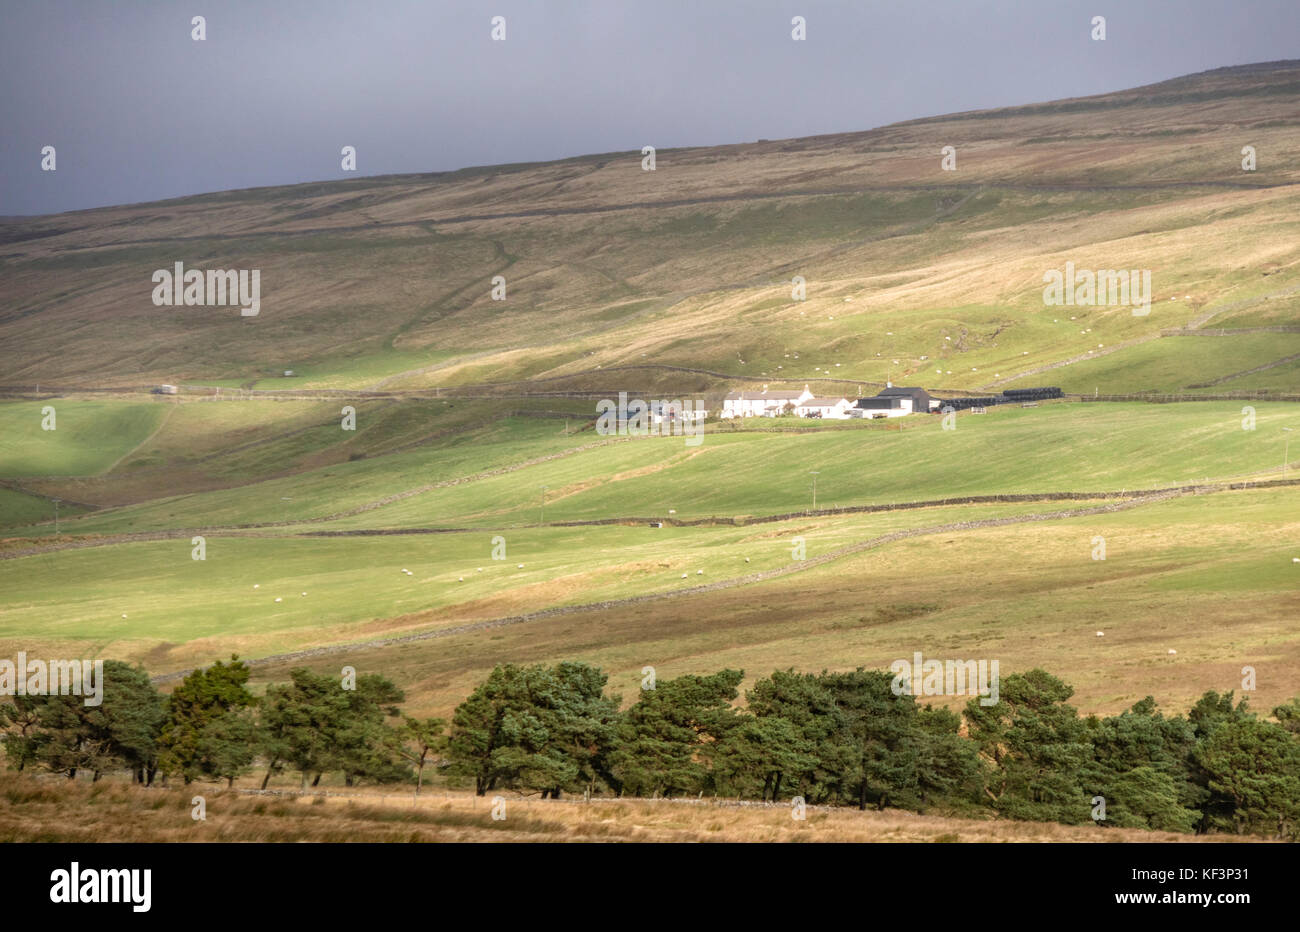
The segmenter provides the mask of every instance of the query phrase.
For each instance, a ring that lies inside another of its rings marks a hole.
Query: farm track
[[[984,519],[897,531],[840,547],[827,553],[774,569],[671,591],[570,606],[560,606],[535,612],[470,623],[407,635],[355,643],[330,645],[247,660],[248,666],[263,666],[309,659],[341,653],[377,649],[403,644],[465,634],[562,616],[615,609],[761,583],[817,567],[845,557],[902,540],[929,535],[1044,521],[1060,520],[1126,510],[1191,494],[1207,494],[1218,489],[1190,486],[1097,506],[1037,514]],[[157,684],[180,680],[193,671],[183,670],[153,677],[152,681]]]

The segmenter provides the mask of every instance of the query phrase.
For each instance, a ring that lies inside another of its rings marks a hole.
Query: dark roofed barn
[[[892,397],[907,398],[911,400],[913,413],[925,413],[938,405],[932,405],[932,398],[927,391],[919,387],[889,387],[879,392],[877,397],[887,398]]]

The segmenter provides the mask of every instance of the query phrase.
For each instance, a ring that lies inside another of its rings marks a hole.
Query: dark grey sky
[[[471,165],[552,159],[593,152],[734,142],[866,129],[903,119],[1116,90],[1224,65],[1300,57],[1300,3],[1295,0],[913,0],[838,2],[804,0],[188,0],[184,3],[92,0],[0,0],[0,215],[43,213],[243,187],[348,177],[339,167],[342,145],[358,148],[358,175],[445,170]],[[507,18],[507,41],[491,41],[489,20],[499,13]],[[1093,15],[1107,16],[1107,41],[1094,43],[1089,36]],[[57,149],[57,172],[39,170],[44,145]],[[190,19],[206,16],[207,41],[192,41]],[[790,20],[806,17],[808,40],[792,42]]]

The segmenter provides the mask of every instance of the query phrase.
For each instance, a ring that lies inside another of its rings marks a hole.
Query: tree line
[[[452,784],[470,786],[480,795],[509,790],[556,798],[569,794],[651,797],[718,797],[912,811],[1188,832],[1228,832],[1300,839],[1300,698],[1272,710],[1273,721],[1257,716],[1244,698],[1208,690],[1186,715],[1165,716],[1149,696],[1116,716],[1081,716],[1069,702],[1073,688],[1041,669],[1001,677],[999,702],[988,707],[973,698],[961,712],[919,703],[912,694],[895,694],[892,675],[881,671],[802,673],[780,670],[755,682],[738,709],[743,671],[729,669],[656,682],[628,706],[606,692],[607,674],[586,663],[496,667],[447,720],[402,715],[403,692],[381,674],[331,677],[300,668],[256,698],[248,689],[249,667],[236,658],[189,674],[168,697],[157,692],[143,669],[115,661],[105,662],[103,704],[88,708],[79,696],[17,696],[0,708],[5,752],[11,769],[40,768],[74,777],[125,770],[145,786],[157,777],[228,782],[256,771],[264,789],[276,774],[297,773],[302,786],[317,785],[325,774],[339,774],[347,785],[414,783],[418,794],[430,767]]]

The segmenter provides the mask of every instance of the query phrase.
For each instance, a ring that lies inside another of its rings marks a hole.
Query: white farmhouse
[[[794,408],[814,397],[806,384],[802,392],[790,391],[769,391],[765,388],[760,392],[731,392],[725,397],[720,417],[725,418],[760,416],[772,417],[783,413],[787,405]]]
[[[826,419],[844,419],[848,417],[848,412],[852,406],[848,400],[842,397],[814,397],[798,404],[795,408],[795,414],[801,417],[814,417]]]

